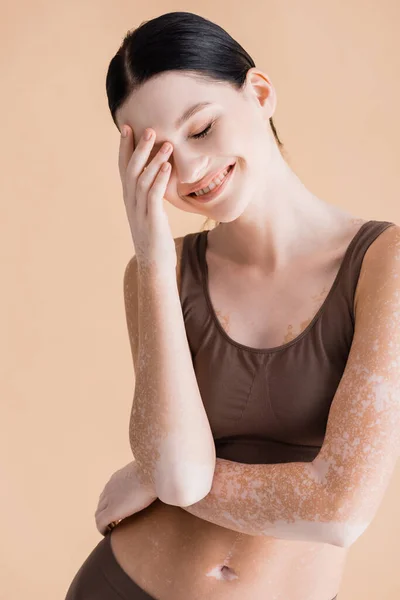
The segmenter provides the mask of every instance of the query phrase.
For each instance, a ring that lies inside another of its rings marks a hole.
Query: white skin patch
[[[346,368],[331,405],[324,442],[320,452],[312,463],[288,463],[272,465],[244,464],[217,458],[212,488],[209,494],[199,502],[183,509],[194,515],[216,524],[244,534],[273,536],[282,539],[313,541],[348,547],[364,532],[375,516],[391,478],[400,452],[400,278],[400,228],[392,225],[377,238],[364,259],[356,297],[355,330]]]
[[[234,571],[234,570],[229,567],[225,565],[218,565],[208,572],[206,574],[207,577],[213,577],[218,580],[226,581],[230,581],[238,579],[238,575]]]
[[[205,489],[209,489],[214,466],[215,450],[209,423],[191,368],[192,364],[185,335],[173,337],[174,322],[165,318],[165,309],[178,315],[181,311],[175,281],[150,265],[140,264],[134,257],[127,266],[124,277],[124,298],[126,306],[127,323],[135,372],[135,390],[129,425],[129,437],[131,448],[145,484],[153,487],[158,497],[168,504],[179,505],[181,498],[182,481],[191,481],[191,487],[185,496],[193,501],[202,496]],[[196,423],[196,427],[188,438],[187,423]],[[186,360],[175,360],[178,355],[185,356]],[[200,398],[195,398],[196,388]],[[194,401],[186,402],[191,397]]]

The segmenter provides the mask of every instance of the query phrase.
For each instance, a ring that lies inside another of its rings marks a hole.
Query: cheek
[[[190,203],[183,200],[177,195],[176,190],[174,194],[173,191],[173,186],[171,185],[172,186],[168,186],[166,192],[164,196],[165,201],[167,202],[179,210],[190,211]]]
[[[194,214],[202,214],[200,209],[198,210],[191,204],[189,200],[184,200],[180,198],[177,194],[172,192],[172,188],[176,190],[176,188],[171,187],[169,192],[168,187],[164,196],[165,201],[172,205],[177,209],[184,212],[188,212]]]
[[[170,177],[165,191],[164,198],[167,202],[180,210],[184,210],[187,209],[188,203],[187,201],[182,199],[179,195],[177,191],[177,179],[175,173],[173,172]]]

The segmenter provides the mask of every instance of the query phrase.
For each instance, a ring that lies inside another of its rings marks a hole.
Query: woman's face
[[[218,221],[231,221],[241,214],[266,177],[269,160],[276,145],[269,122],[276,105],[274,88],[265,74],[254,68],[247,73],[246,88],[239,92],[226,83],[204,82],[186,73],[171,71],[151,79],[129,98],[115,115],[119,128],[125,123],[132,128],[136,147],[146,128],[151,127],[155,132],[156,138],[146,165],[153,159],[165,141],[172,143],[173,149],[169,159],[172,169],[164,197],[170,203],[183,211],[200,214]],[[192,187],[203,178],[236,161],[235,168],[228,184],[219,196],[206,203],[188,195]],[[190,106],[203,102],[208,103],[176,128],[176,122]]]

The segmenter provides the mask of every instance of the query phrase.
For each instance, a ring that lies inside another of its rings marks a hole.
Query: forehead
[[[209,102],[214,104],[225,105],[232,100],[233,89],[227,83],[200,80],[191,75],[174,72],[167,72],[150,79],[131,95],[121,108],[116,113],[116,120],[120,129],[124,122],[133,128],[136,143],[146,127],[150,126],[158,132],[172,132],[175,122],[190,106],[199,102]]]

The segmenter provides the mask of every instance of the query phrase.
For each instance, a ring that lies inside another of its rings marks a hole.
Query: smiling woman
[[[106,83],[109,106],[113,120],[119,131],[123,123],[130,124],[136,148],[146,127],[152,127],[157,135],[147,162],[150,162],[166,140],[173,143],[174,151],[170,160],[173,167],[165,198],[182,211],[203,214],[206,218],[205,224],[212,221],[219,223],[217,205],[213,216],[210,206],[205,214],[202,202],[188,203],[186,198],[197,188],[206,187],[210,177],[235,162],[238,156],[244,156],[239,162],[254,163],[253,155],[266,149],[264,142],[257,146],[256,137],[266,138],[272,136],[277,149],[286,160],[283,145],[278,135],[272,114],[264,116],[265,127],[259,128],[258,124],[247,121],[240,95],[248,103],[254,99],[243,96],[250,69],[269,82],[269,78],[256,68],[254,61],[244,48],[219,26],[197,15],[181,12],[167,14],[142,24],[139,28],[127,34],[120,48],[110,63]],[[196,38],[196,31],[202,31],[203,39]],[[149,98],[157,98],[157,102],[149,102]]]
[[[400,336],[399,303],[399,228],[389,221],[362,220],[327,204],[308,191],[286,162],[273,122],[277,94],[268,76],[257,68],[248,53],[219,26],[193,13],[172,12],[146,22],[127,35],[109,66],[106,83],[110,112],[119,131],[127,125],[131,137],[121,138],[120,167],[137,185],[132,204],[150,207],[150,179],[169,158],[170,174],[156,205],[157,226],[144,232],[144,237],[165,235],[162,197],[181,210],[214,219],[219,225],[211,231],[191,232],[164,245],[176,259],[176,266],[159,258],[144,266],[138,251],[127,263],[123,284],[126,318],[135,376],[135,389],[129,426],[130,446],[136,459],[113,475],[101,495],[97,515],[101,533],[107,533],[78,570],[65,600],[193,600],[232,600],[274,598],[293,600],[333,600],[339,588],[349,547],[372,522],[393,470],[399,444],[399,379],[396,364]],[[169,142],[171,154],[160,159],[159,145]],[[143,138],[149,128],[153,133],[152,141]]]

